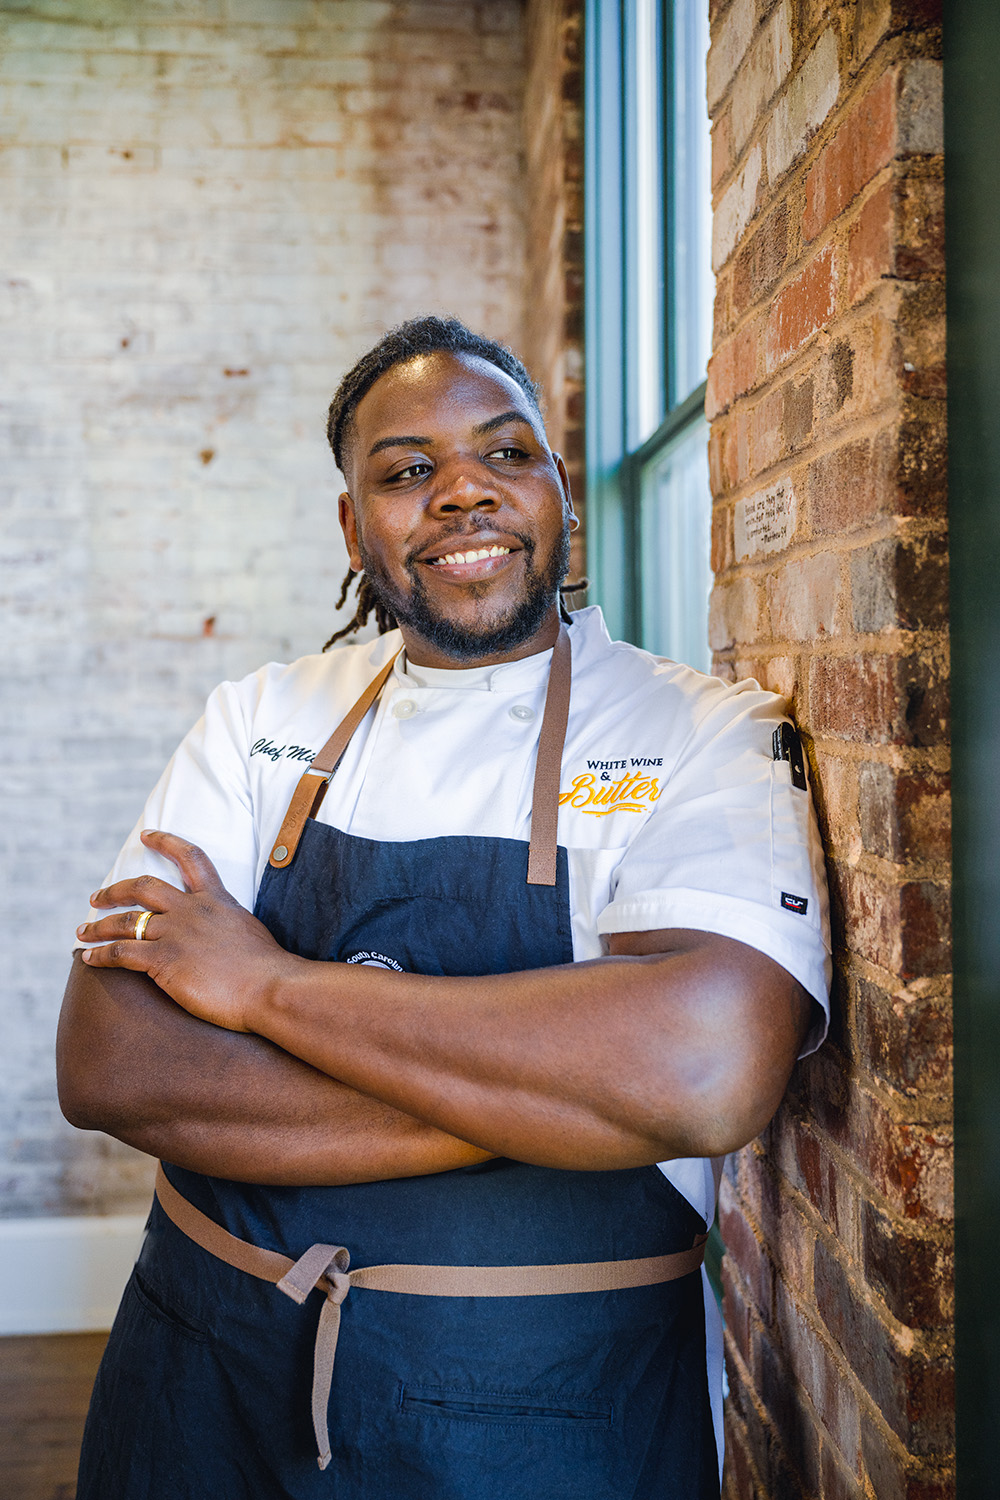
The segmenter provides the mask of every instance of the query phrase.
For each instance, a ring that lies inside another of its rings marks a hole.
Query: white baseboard
[[[70,1217],[0,1220],[0,1335],[95,1331],[109,1329],[140,1246],[145,1214],[101,1217]]]

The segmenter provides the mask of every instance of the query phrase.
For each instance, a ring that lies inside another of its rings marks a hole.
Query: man
[[[80,1498],[335,1495],[340,1500],[592,1500],[718,1497],[719,1331],[697,1269],[721,1156],[757,1135],[778,1105],[796,1055],[819,1043],[826,997],[822,863],[802,776],[793,776],[780,702],[749,683],[731,687],[608,639],[596,609],[562,620],[559,599],[574,518],[564,463],[547,445],[534,385],[510,352],[451,321],[427,317],[392,332],[347,375],[331,407],[329,438],[348,485],[339,509],[353,572],[363,574],[357,623],[375,608],[380,638],[222,686],[170,764],[83,927],[60,1030],[60,1086],[69,1119],[129,1141],[169,1163],[98,1380],[81,1465]]]

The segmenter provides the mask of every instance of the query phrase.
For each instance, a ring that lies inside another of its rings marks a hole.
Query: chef
[[[59,1032],[60,1091],[67,1117],[161,1157],[149,1229],[96,1382],[81,1464],[78,1500],[333,1496],[340,1500],[706,1500],[719,1495],[720,1327],[700,1269],[722,1156],[756,1136],[778,1106],[794,1061],[823,1037],[829,962],[822,860],[799,751],[779,700],[748,682],[731,686],[609,639],[596,608],[567,615],[559,603],[574,515],[564,463],[548,446],[535,387],[514,354],[453,320],[426,317],[391,331],[347,375],[331,406],[329,436],[347,484],[339,514],[360,593],[355,625],[375,610],[379,636],[221,686],[169,764],[82,927]]]

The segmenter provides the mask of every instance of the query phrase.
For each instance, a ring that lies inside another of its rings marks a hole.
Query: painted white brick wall
[[[0,4],[0,600],[7,657],[0,702],[5,768],[0,784],[3,949],[0,1055],[0,1216],[129,1212],[147,1197],[148,1162],[136,1152],[63,1124],[54,1098],[53,1039],[72,929],[165,759],[216,680],[318,648],[333,626],[333,603],[346,563],[334,513],[339,484],[323,435],[326,405],[341,372],[387,325],[420,311],[454,311],[478,328],[518,343],[523,302],[520,0],[437,3],[397,0],[3,0]]]

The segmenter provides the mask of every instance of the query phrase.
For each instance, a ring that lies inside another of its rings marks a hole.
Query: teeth
[[[509,554],[510,548],[495,545],[487,549],[480,549],[476,551],[462,552],[457,552],[453,554],[447,554],[435,561],[439,564],[445,564],[454,565],[472,562]]]

